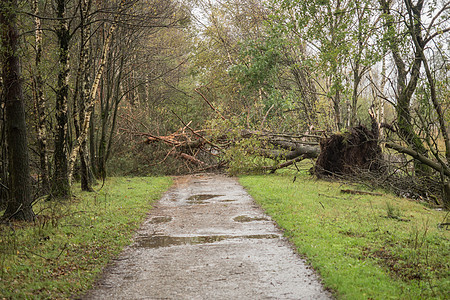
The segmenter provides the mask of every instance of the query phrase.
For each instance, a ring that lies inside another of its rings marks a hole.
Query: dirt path
[[[324,291],[315,274],[291,248],[269,217],[265,215],[235,179],[218,175],[202,175],[196,176],[180,177],[174,187],[166,193],[151,212],[149,217],[138,232],[134,243],[125,249],[119,258],[107,268],[95,288],[88,293],[84,299],[331,299],[330,293]]]

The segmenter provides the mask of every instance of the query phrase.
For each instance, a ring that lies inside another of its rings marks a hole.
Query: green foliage
[[[444,219],[445,213],[428,209],[417,203],[389,195],[378,196],[344,195],[339,190],[356,187],[347,187],[341,183],[318,181],[309,177],[305,172],[296,175],[298,180],[292,182],[292,174],[285,172],[284,174],[267,176],[243,176],[240,181],[250,193],[285,231],[285,235],[294,243],[300,253],[305,255],[314,268],[320,273],[325,285],[333,290],[338,299],[446,299],[450,291],[449,266],[450,258],[448,249],[450,245],[450,235],[448,230],[438,229],[437,225]],[[390,215],[400,216],[400,211],[404,219],[387,217],[387,203],[391,204]]]
[[[273,87],[273,82],[276,78],[278,64],[280,57],[280,39],[270,38],[258,40],[250,40],[241,44],[240,59],[241,63],[233,66],[230,71],[230,75],[236,79],[238,83],[242,84],[244,87],[244,91],[252,92],[260,88],[269,87]]]
[[[8,299],[66,299],[86,291],[104,266],[126,245],[130,243],[133,232],[140,224],[153,203],[169,186],[172,181],[168,178],[109,178],[104,187],[97,193],[90,193],[75,191],[75,196],[71,202],[65,205],[52,202],[39,202],[34,208],[39,214],[35,224],[14,223],[11,227],[0,225],[0,297]]]
[[[230,68],[229,75],[239,84],[241,97],[251,98],[260,105],[255,105],[254,108],[263,108],[255,122],[260,122],[264,116],[268,122],[276,116],[276,112],[280,113],[292,108],[293,99],[285,95],[278,89],[277,84],[279,80],[281,56],[283,51],[281,47],[284,41],[272,35],[270,35],[258,40],[251,40],[243,42],[240,46],[240,54],[237,63]]]
[[[331,128],[336,131],[342,129],[343,121],[349,120],[354,121],[353,113],[357,113],[359,105],[358,101],[368,101],[364,99],[359,99],[362,89],[360,81],[372,66],[376,64],[386,52],[377,44],[380,32],[375,29],[376,12],[379,5],[367,0],[349,1],[290,1],[278,0],[269,5],[272,12],[270,19],[271,30],[276,30],[280,39],[286,40],[286,44],[295,49],[288,54],[291,60],[297,61],[297,67],[301,69],[314,79],[316,86],[332,105],[334,123],[342,128]],[[329,122],[323,123],[319,122],[313,125],[320,128],[329,128]],[[351,98],[353,101],[343,101]],[[350,111],[348,106],[354,107]]]

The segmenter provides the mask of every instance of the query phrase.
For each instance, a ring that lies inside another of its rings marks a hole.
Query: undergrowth
[[[15,223],[0,226],[0,298],[13,299],[65,299],[85,291],[91,286],[95,278],[110,259],[117,255],[123,247],[131,242],[133,232],[140,224],[153,203],[172,184],[168,177],[148,178],[108,178],[105,186],[97,193],[75,191],[73,199],[66,203],[60,203],[40,201],[33,208],[38,214],[35,224]]]
[[[450,294],[450,232],[445,228],[440,228],[439,224],[446,222],[447,212],[437,211],[405,198],[400,198],[378,191],[383,196],[342,194],[340,190],[347,189],[364,190],[363,186],[348,185],[340,182],[329,182],[314,179],[305,172],[296,175],[295,182],[293,173],[285,172],[279,175],[242,176],[240,181],[254,198],[279,225],[301,254],[305,255],[313,267],[320,273],[326,287],[330,288],[339,299],[447,299]]]

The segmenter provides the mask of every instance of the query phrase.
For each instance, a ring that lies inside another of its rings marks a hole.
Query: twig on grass
[[[381,196],[383,196],[384,195],[380,193],[376,193],[364,191],[355,190],[345,189],[341,189],[341,193],[349,194],[364,195]]]

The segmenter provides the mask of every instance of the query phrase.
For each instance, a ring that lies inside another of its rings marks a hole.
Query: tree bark
[[[291,160],[301,156],[304,158],[317,158],[320,153],[320,149],[318,146],[314,146],[304,145],[298,144],[289,151],[275,150],[261,149],[260,154],[265,157],[273,159],[278,159]]]
[[[414,60],[408,72],[407,67],[401,56],[401,52],[399,48],[399,42],[396,36],[396,30],[393,25],[394,23],[390,8],[390,2],[386,0],[380,0],[383,12],[386,16],[385,26],[388,32],[389,37],[388,42],[388,46],[391,51],[397,70],[397,104],[396,109],[397,117],[397,121],[401,138],[416,151],[426,156],[427,151],[422,141],[415,131],[412,123],[410,109],[412,96],[416,88],[420,74],[420,70],[422,63],[422,57],[416,48],[414,52]],[[414,24],[408,24],[413,27],[410,29],[412,38],[421,36],[421,22]],[[418,21],[420,17],[423,1],[418,1],[418,4],[414,8],[416,15]],[[423,169],[420,164],[415,166],[417,171]]]
[[[3,58],[2,71],[2,78],[5,89],[4,94],[7,134],[9,168],[9,172],[11,177],[10,196],[7,203],[7,207],[3,217],[28,221],[33,221],[35,216],[31,204],[32,203],[30,173],[27,140],[27,134],[25,116],[24,102],[19,58],[17,53],[18,49],[19,34],[16,25],[17,20],[16,17],[17,0],[1,1],[0,8],[1,40],[1,57]]]
[[[77,139],[75,145],[70,154],[69,163],[69,178],[71,178],[76,159],[81,146],[86,140],[87,136],[89,132],[89,128],[91,113],[94,107],[97,92],[103,73],[107,60],[111,45],[113,34],[117,26],[117,20],[116,20],[111,26],[108,32],[106,39],[104,43],[102,54],[100,61],[100,65],[86,101],[86,109],[83,118],[83,122],[79,128],[84,128],[83,129]]]
[[[88,16],[90,4],[87,0],[82,0],[80,3],[80,55],[79,59],[80,61],[77,78],[77,84],[75,94],[80,96],[74,96],[74,125],[77,140],[85,129],[82,127],[85,123],[87,95],[89,95],[90,73],[89,45],[90,37],[90,25],[88,24],[90,20]],[[91,163],[87,146],[87,139],[84,139],[81,143],[79,152],[80,154],[80,165],[81,187],[82,191],[93,191],[92,185],[93,181],[93,177],[90,167]]]
[[[40,18],[38,17],[39,13],[39,5],[38,0],[33,0],[33,6],[35,26],[35,72],[33,82],[35,109],[38,118],[37,129],[38,152],[40,163],[40,175],[42,182],[42,189],[43,193],[48,193],[50,189],[47,141],[46,114],[46,102],[44,96],[44,84],[41,72],[42,46],[42,36],[43,32]]]
[[[335,115],[335,122],[337,130],[339,131],[342,129],[341,110],[341,105],[340,92],[337,88],[335,96],[332,98],[334,111]]]
[[[100,98],[100,117],[101,129],[99,134],[97,168],[100,174],[105,175],[106,173],[106,146],[107,148],[106,135],[107,127],[110,117],[111,104],[113,95],[114,83],[114,75],[115,71],[111,53],[109,55],[107,68],[106,69],[106,76],[103,76],[103,81],[102,86],[105,86],[106,90],[106,96]]]
[[[59,21],[57,33],[59,48],[59,55],[58,68],[59,66],[58,82],[56,94],[56,125],[55,152],[54,156],[55,166],[52,183],[51,198],[69,199],[71,192],[68,169],[68,151],[67,147],[68,125],[68,92],[69,88],[68,84],[69,68],[69,49],[70,35],[68,26],[68,22],[66,18],[66,0],[56,0],[57,17]]]
[[[0,98],[0,156],[0,210],[5,209],[7,204],[7,200],[9,196],[9,190],[8,186],[10,181],[10,178],[8,170],[8,159],[6,135],[5,109],[3,104],[3,100],[4,99]]]
[[[99,172],[102,176],[106,176],[106,165],[108,160],[111,153],[112,145],[117,119],[119,104],[121,100],[120,92],[121,88],[120,88],[122,80],[125,57],[123,55],[120,59],[119,68],[115,83],[114,93],[112,101],[112,107],[108,110],[103,111],[101,115],[105,117],[105,119],[102,123],[102,134],[99,142],[98,159],[98,164],[97,168]],[[110,84],[112,84],[115,78],[111,78]],[[108,120],[110,124],[108,129],[108,123]],[[109,136],[107,132],[109,129]]]
[[[426,57],[424,51],[424,42],[420,33],[421,32],[417,33],[417,30],[410,28],[410,33],[413,39],[416,48],[416,52],[420,57],[423,62],[424,67],[430,90],[430,94],[433,105],[436,112],[441,133],[444,140],[445,148],[445,156],[448,164],[450,161],[450,140],[446,125],[444,113],[442,107],[437,98],[435,81],[432,74]],[[420,10],[418,11],[412,4],[410,0],[404,0],[408,8],[408,13],[411,26],[416,20],[420,25]]]

